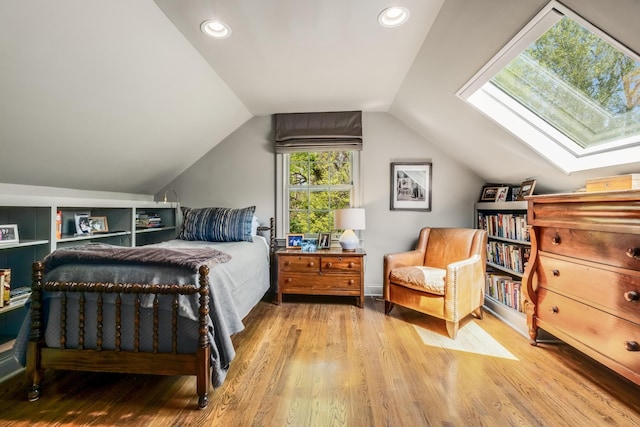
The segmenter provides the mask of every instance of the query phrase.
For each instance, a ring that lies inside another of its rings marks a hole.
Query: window
[[[622,164],[634,161],[640,157],[640,63],[637,55],[559,3],[552,1],[526,27],[459,91],[458,95],[513,133],[565,172]]]
[[[282,182],[278,187],[282,189],[278,196],[279,202],[283,215],[279,216],[283,219],[279,227],[283,232],[280,237],[287,233],[294,233],[315,234],[323,232],[331,232],[333,228],[333,210],[355,206],[359,206],[359,151],[323,151],[321,152],[295,152],[277,155],[280,159]]]

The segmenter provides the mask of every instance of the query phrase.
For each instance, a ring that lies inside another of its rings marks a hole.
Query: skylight
[[[478,73],[459,91],[458,95],[513,133],[562,170],[568,173],[575,171],[628,163],[640,160],[640,57],[556,1],[552,1]]]

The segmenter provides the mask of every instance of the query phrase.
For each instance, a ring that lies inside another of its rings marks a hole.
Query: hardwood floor
[[[445,323],[398,306],[386,317],[383,302],[367,297],[364,310],[354,306],[352,299],[289,296],[281,307],[262,301],[245,320],[248,327],[234,338],[237,354],[223,386],[211,393],[209,406],[203,410],[196,410],[195,381],[194,377],[163,377],[47,371],[40,401],[26,402],[26,387],[22,374],[0,384],[0,424],[4,426],[81,425],[200,426],[495,426],[640,426],[640,388],[563,344],[543,344],[534,348],[521,336],[489,314],[482,320],[470,318],[461,327],[461,333],[470,321],[489,334],[486,355],[425,344],[415,327],[440,334],[447,343]],[[514,358],[494,356],[488,342],[494,340]]]

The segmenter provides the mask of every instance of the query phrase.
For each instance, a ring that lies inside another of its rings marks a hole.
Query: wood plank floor
[[[357,308],[350,299],[332,299],[319,297],[297,298],[290,296],[281,307],[262,301],[245,320],[248,327],[234,338],[237,354],[224,385],[211,393],[209,406],[203,410],[196,410],[195,379],[191,377],[168,377],[47,371],[41,399],[33,403],[26,401],[25,382],[22,374],[0,384],[0,426],[80,425],[175,426],[599,426],[640,426],[640,388],[563,344],[544,344],[534,348],[521,336],[489,314],[482,320],[469,318],[462,330],[472,322],[488,334],[486,355],[425,344],[415,327],[434,332],[446,343],[444,322],[398,307],[385,317],[383,301],[367,297],[364,310]],[[489,342],[494,341],[514,358],[496,357]]]

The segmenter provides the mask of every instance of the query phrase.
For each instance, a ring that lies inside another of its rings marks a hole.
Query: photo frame
[[[0,225],[0,245],[8,244],[13,243],[19,243],[19,239],[18,224],[7,224],[5,225]]]
[[[400,210],[431,211],[432,191],[432,162],[392,162],[391,167],[390,210]]]
[[[89,217],[89,224],[91,233],[105,233],[109,231],[107,217],[105,216],[101,216],[97,217]]]
[[[509,191],[509,187],[507,186],[501,186],[503,187],[498,187],[495,200],[497,202],[506,202]]]
[[[87,234],[91,234],[91,229],[89,219],[89,213],[77,213],[74,215],[76,230],[76,235]]]
[[[329,249],[331,246],[331,234],[330,232],[327,232],[323,233],[319,233],[318,236],[318,241],[317,245],[318,249]]]
[[[289,234],[286,234],[286,248],[289,249],[301,249],[302,246],[302,242],[304,238],[304,234],[298,234],[293,233]]]
[[[516,186],[512,188],[511,201],[517,201],[521,191],[521,187],[520,186]]]
[[[317,248],[317,240],[315,239],[303,239],[301,244],[301,248],[302,252],[316,252]]]
[[[522,182],[521,186],[521,190],[517,200],[525,200],[525,196],[530,196],[534,194],[534,190],[536,182],[536,180],[532,179],[531,180],[527,180]]]
[[[499,186],[486,186],[484,187],[483,187],[480,199],[480,202],[495,202],[496,200]]]

